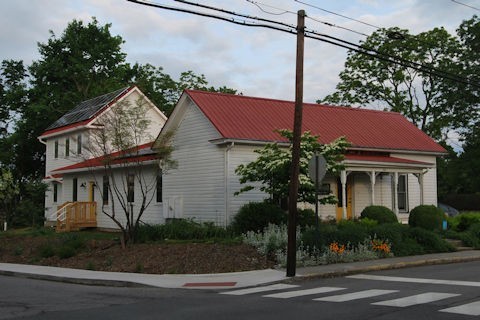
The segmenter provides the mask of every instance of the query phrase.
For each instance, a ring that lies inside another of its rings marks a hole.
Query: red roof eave
[[[71,171],[75,171],[80,169],[91,168],[95,168],[102,167],[106,164],[105,160],[108,157],[114,158],[118,156],[123,152],[128,152],[128,150],[124,151],[119,151],[103,156],[86,160],[82,162],[52,170],[52,173],[65,173]],[[117,165],[122,163],[143,162],[153,160],[157,158],[157,154],[151,154],[147,155],[134,155],[128,158],[114,159],[108,165]],[[139,150],[146,149],[152,146],[152,142],[147,143],[137,147],[137,151]]]

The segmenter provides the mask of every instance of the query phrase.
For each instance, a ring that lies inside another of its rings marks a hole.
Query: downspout
[[[229,152],[234,146],[234,142],[231,142],[229,146],[228,144],[225,150],[225,155],[224,160],[225,158],[224,173],[225,192],[224,199],[224,210],[225,212],[224,223],[225,229],[228,225],[229,207],[229,201],[230,197],[229,195],[230,191],[229,184],[230,179],[229,178],[229,171],[228,173],[229,165]]]

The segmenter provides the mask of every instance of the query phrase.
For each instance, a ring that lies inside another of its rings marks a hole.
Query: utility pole
[[[297,11],[297,38],[296,61],[295,106],[293,130],[292,153],[292,159],[290,177],[288,205],[288,233],[287,256],[287,266],[286,277],[294,277],[296,273],[296,247],[297,203],[299,184],[300,158],[300,147],[302,128],[303,90],[303,76],[304,54],[305,14],[304,10]]]

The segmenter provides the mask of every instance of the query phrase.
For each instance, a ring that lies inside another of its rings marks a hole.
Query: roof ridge
[[[73,108],[72,109],[72,110],[77,106],[80,104],[85,103],[92,100],[98,99],[102,97],[110,95],[118,91],[119,93],[119,94],[124,91],[134,86],[132,85],[133,86],[128,86],[115,90],[112,91],[101,95],[97,96],[84,100],[83,100]]]
[[[253,99],[263,101],[277,102],[284,103],[290,103],[294,104],[295,102],[291,100],[272,98],[259,97],[255,96],[243,95],[219,92],[215,92],[195,89],[185,89],[185,92],[190,93],[188,92],[203,94],[223,96],[239,98],[246,99]],[[343,105],[322,104],[311,102],[303,102],[303,106],[319,107],[330,108],[342,108],[346,109],[350,111],[367,112],[385,113],[389,113],[399,115],[401,115],[401,113],[395,111],[370,109],[366,108]]]

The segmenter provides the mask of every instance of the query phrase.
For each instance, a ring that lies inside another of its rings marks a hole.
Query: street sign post
[[[322,181],[326,173],[327,168],[325,159],[322,155],[317,153],[313,156],[309,162],[309,174],[310,178],[314,181],[315,185],[315,208],[316,226],[318,231],[319,225],[318,199],[319,189]]]

